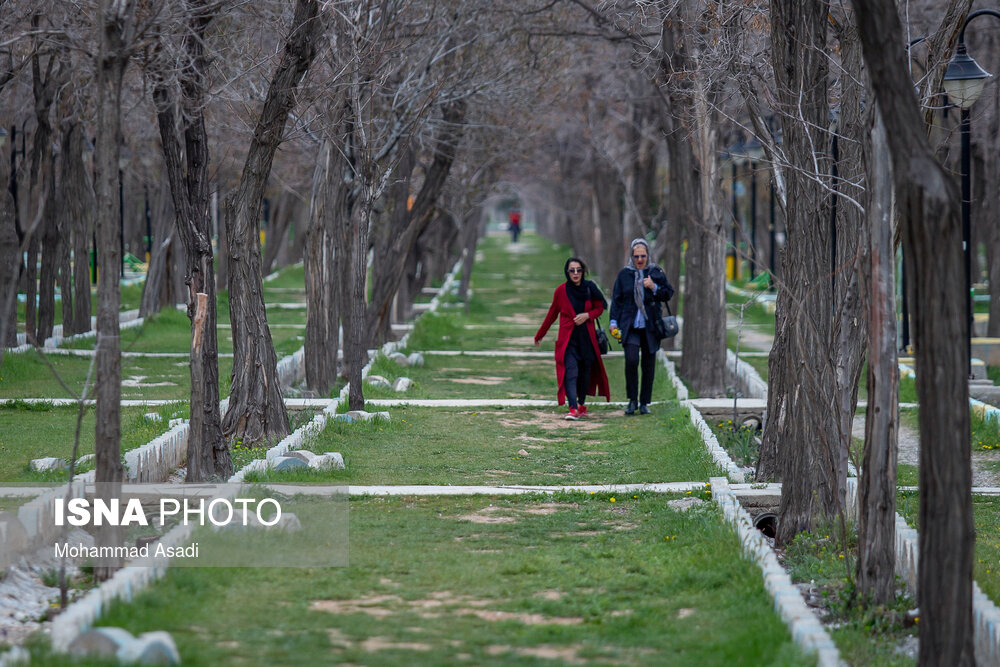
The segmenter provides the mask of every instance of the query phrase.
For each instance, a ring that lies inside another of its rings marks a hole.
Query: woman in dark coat
[[[651,262],[648,242],[638,237],[630,243],[630,261],[619,273],[614,285],[610,316],[610,326],[612,333],[623,345],[625,352],[626,391],[629,402],[624,414],[633,416],[638,408],[641,414],[648,414],[655,371],[655,356],[664,335],[660,302],[666,302],[675,294],[663,270]],[[641,359],[641,392],[639,386],[638,374]]]
[[[602,293],[594,283],[585,279],[586,267],[582,260],[572,256],[563,267],[567,281],[555,289],[551,306],[534,339],[536,347],[558,316],[559,324],[555,355],[559,405],[563,405],[568,398],[570,410],[565,419],[574,420],[587,415],[586,395],[602,395],[610,402],[609,384],[597,343],[594,320],[603,313],[607,305]]]

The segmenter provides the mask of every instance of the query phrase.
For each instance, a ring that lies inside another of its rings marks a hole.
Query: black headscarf
[[[564,274],[566,277],[566,292],[574,311],[578,314],[586,311],[585,302],[591,298],[591,282],[585,279],[587,271],[586,266],[581,259],[574,257],[570,257],[566,262],[564,266]],[[574,262],[579,263],[583,269],[583,273],[579,285],[573,283],[569,273],[569,265]]]

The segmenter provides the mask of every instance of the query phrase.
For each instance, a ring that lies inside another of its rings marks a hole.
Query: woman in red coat
[[[602,395],[610,402],[609,384],[597,343],[594,320],[604,312],[607,304],[599,288],[592,282],[585,279],[586,267],[582,260],[573,256],[566,263],[564,270],[567,280],[554,291],[553,300],[545,319],[534,337],[536,347],[558,316],[559,324],[555,355],[558,389],[558,402],[562,406],[568,398],[570,408],[566,419],[575,420],[588,414],[585,401],[587,395]]]

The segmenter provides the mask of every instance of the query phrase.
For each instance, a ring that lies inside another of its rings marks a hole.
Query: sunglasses
[[[578,267],[573,267],[568,269],[568,272],[572,274],[580,273],[582,274],[583,273],[583,269]]]
[[[646,259],[647,257],[648,256],[644,254],[642,255],[632,255],[633,259]]]

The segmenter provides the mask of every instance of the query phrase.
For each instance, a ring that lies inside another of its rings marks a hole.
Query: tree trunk
[[[314,174],[309,221],[303,255],[307,301],[307,318],[305,342],[305,373],[307,387],[321,396],[328,396],[337,376],[336,360],[339,337],[339,315],[332,318],[330,298],[336,291],[336,275],[333,270],[333,249],[328,232],[329,212],[327,208],[329,192],[331,186],[332,146],[329,141],[324,141],[319,153]]]
[[[17,346],[17,326],[16,313],[17,279],[20,266],[18,261],[19,249],[17,236],[14,224],[14,198],[6,188],[0,190],[0,363],[2,363],[4,348]],[[4,170],[0,167],[0,174],[5,174]]]
[[[787,234],[784,278],[778,297],[788,308],[787,360],[769,373],[770,378],[787,371],[787,413],[778,438],[782,463],[782,487],[777,540],[784,545],[802,531],[815,529],[820,521],[831,521],[843,508],[842,490],[846,485],[846,468],[841,451],[839,417],[830,410],[831,403],[836,405],[834,359],[823,352],[834,348],[833,328],[834,284],[831,262],[830,199],[815,177],[816,166],[828,174],[829,134],[819,130],[828,124],[826,31],[828,7],[825,2],[801,3],[796,0],[771,0],[773,62],[780,107],[788,115],[782,117],[786,150],[789,160],[786,223]]]
[[[176,214],[167,207],[164,200],[159,206],[154,204],[155,211],[151,213],[153,239],[147,272],[141,299],[139,316],[145,317],[159,312],[161,308],[171,306],[178,301],[174,299],[172,280],[174,256],[178,250],[173,242],[176,231]],[[184,300],[189,300],[185,294]]]
[[[187,260],[185,280],[189,291],[187,312],[191,321],[192,335],[190,353],[191,405],[186,481],[195,483],[213,480],[225,480],[232,475],[233,467],[228,445],[223,436],[219,400],[216,291],[211,240],[212,232],[208,208],[210,198],[207,173],[209,157],[204,115],[205,75],[208,65],[203,49],[203,37],[213,15],[205,11],[206,0],[190,0],[189,5],[191,31],[184,36],[185,61],[180,65],[183,114],[181,124],[184,143],[183,155],[178,135],[177,102],[172,88],[159,78],[155,81],[153,93],[165,166],[176,217],[176,230],[184,246]],[[170,220],[167,215],[157,217]]]
[[[375,337],[376,345],[391,337],[391,308],[405,269],[405,258],[409,255],[423,230],[430,224],[438,200],[444,187],[462,137],[462,126],[465,120],[466,106],[463,101],[446,103],[442,108],[443,125],[436,139],[432,162],[424,171],[423,183],[414,200],[412,208],[407,208],[409,177],[411,167],[410,158],[404,156],[399,163],[402,179],[394,190],[395,209],[389,219],[391,226],[380,238],[381,243],[376,246],[373,267],[373,299],[368,311],[368,329]]]
[[[937,162],[929,143],[900,45],[904,34],[894,4],[869,0],[854,0],[865,56],[889,144],[897,205],[900,213],[906,267],[920,267],[920,271],[908,273],[908,301],[913,305],[918,399],[920,403],[920,514],[918,595],[921,612],[919,665],[974,665],[972,582],[974,555],[974,531],[971,492],[971,464],[966,339],[968,332],[965,308],[959,190],[952,176]]]
[[[234,354],[230,403],[223,422],[223,433],[229,437],[241,437],[245,443],[257,443],[270,436],[282,437],[290,431],[276,370],[276,356],[268,327],[262,289],[262,262],[259,238],[259,215],[264,189],[289,113],[295,102],[295,93],[299,83],[315,58],[324,23],[319,19],[319,3],[315,0],[297,0],[292,25],[281,60],[270,84],[245,163],[239,187],[227,199],[225,216],[229,255],[229,296]]]
[[[90,268],[89,261],[89,248],[93,230],[94,195],[90,175],[83,157],[85,139],[82,124],[65,120],[62,131],[59,179],[62,202],[58,208],[59,226],[64,239],[71,238],[73,253],[72,283],[73,303],[72,314],[68,319],[64,313],[63,330],[65,336],[91,330]]]
[[[857,568],[858,590],[863,602],[885,606],[895,598],[895,526],[899,371],[896,353],[895,258],[892,240],[892,185],[884,125],[876,119],[871,151],[867,154],[871,163],[865,171],[869,174],[868,219],[868,265],[863,267],[870,327],[868,338],[868,407],[866,413],[865,445],[859,480],[858,555]]]
[[[293,191],[283,190],[277,199],[271,215],[271,226],[268,232],[268,236],[264,250],[263,265],[263,274],[268,274],[275,270],[275,263],[281,251],[288,243],[288,232],[296,207],[297,196]]]
[[[96,482],[102,485],[100,496],[109,499],[116,496],[124,474],[120,448],[121,432],[121,350],[119,332],[120,288],[118,269],[120,262],[120,228],[118,216],[119,154],[122,141],[121,121],[122,79],[129,60],[127,40],[133,24],[135,7],[126,1],[108,6],[102,1],[99,5],[97,32],[100,48],[96,64],[97,130],[95,156],[96,229],[99,264],[103,269],[99,274],[96,358],[96,426],[95,430]],[[120,545],[121,528],[107,525],[97,536],[98,545]],[[115,569],[113,565],[95,567],[95,577],[100,580],[110,577]]]
[[[663,19],[661,37],[663,53],[659,67],[664,80],[676,75],[680,78],[664,93],[661,123],[674,131],[668,133],[672,188],[677,185],[678,193],[672,193],[675,202],[682,197],[687,203],[679,212],[689,241],[686,257],[685,299],[684,304],[685,331],[698,332],[684,337],[681,370],[693,389],[701,396],[722,396],[725,392],[726,327],[725,310],[725,240],[723,221],[718,200],[717,118],[710,102],[710,85],[697,76],[688,76],[689,69],[697,69],[698,46],[685,43],[685,35],[681,28],[691,8],[679,2]]]

